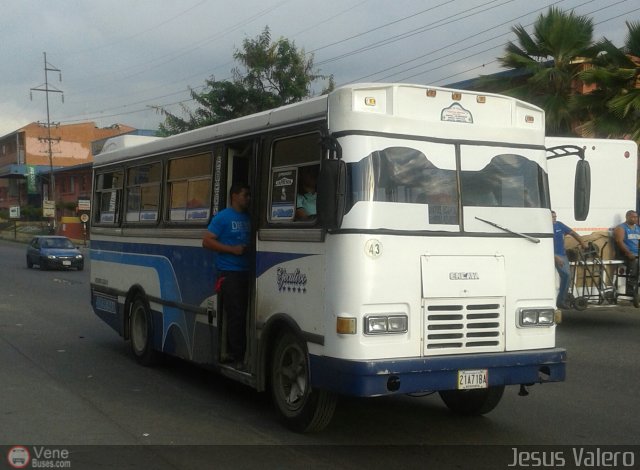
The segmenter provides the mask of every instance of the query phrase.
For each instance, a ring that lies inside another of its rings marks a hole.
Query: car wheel
[[[47,270],[48,268],[47,262],[45,258],[40,258],[39,262],[39,266],[41,270]]]
[[[30,259],[28,255],[26,258],[27,268],[29,269],[33,268],[33,263]]]
[[[77,270],[79,271],[83,271],[84,267],[84,263],[83,262],[79,264],[78,263]]]
[[[130,344],[131,350],[136,360],[143,366],[152,366],[158,363],[160,355],[157,351],[153,349],[153,323],[150,310],[146,301],[141,295],[134,299],[130,312]]]
[[[305,344],[291,332],[286,332],[278,338],[271,360],[270,382],[273,399],[282,419],[287,427],[296,432],[305,432],[320,431],[328,425],[333,415],[336,405],[337,399],[336,395],[328,391],[312,389],[309,379],[308,356]]]

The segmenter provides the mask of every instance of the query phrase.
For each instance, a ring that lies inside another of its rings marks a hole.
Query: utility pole
[[[53,228],[54,232],[56,228],[56,207],[55,180],[53,174],[53,156],[52,141],[57,139],[52,139],[51,134],[51,129],[49,99],[49,93],[60,93],[62,97],[62,101],[64,104],[64,96],[62,91],[50,85],[48,79],[48,71],[59,72],[59,80],[61,83],[61,70],[48,63],[46,56],[46,52],[44,52],[44,67],[45,83],[37,87],[30,89],[31,100],[32,98],[32,91],[38,91],[45,92],[46,96],[47,125],[47,137],[40,139],[48,142],[49,171],[50,189],[51,194],[48,196],[53,202],[54,207]]]

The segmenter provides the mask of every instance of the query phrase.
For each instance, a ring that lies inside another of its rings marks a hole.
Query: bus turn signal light
[[[337,317],[337,334],[356,334],[356,319],[347,317]]]

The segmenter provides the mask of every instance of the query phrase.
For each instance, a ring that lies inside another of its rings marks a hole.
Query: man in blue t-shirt
[[[211,220],[202,242],[203,248],[212,250],[217,253],[215,262],[218,276],[216,284],[216,291],[220,293],[226,315],[227,329],[227,354],[226,361],[232,363],[232,367],[239,369],[244,369],[244,357],[246,346],[246,323],[249,289],[251,227],[248,212],[250,201],[250,193],[248,185],[235,183],[230,190],[230,206],[216,214]]]
[[[579,235],[569,227],[557,220],[557,216],[555,211],[551,211],[553,223],[554,239],[554,256],[555,266],[560,278],[560,284],[556,304],[558,308],[564,309],[568,308],[566,301],[566,297],[568,292],[570,279],[570,265],[566,253],[564,242],[564,236],[569,235],[576,239],[582,248],[586,247],[585,243]]]
[[[640,227],[638,227],[638,216],[635,210],[628,210],[625,215],[625,222],[619,225],[614,228],[614,239],[618,256],[624,260],[627,270],[627,282],[626,295],[633,295],[634,286],[638,281],[638,245],[640,238]]]

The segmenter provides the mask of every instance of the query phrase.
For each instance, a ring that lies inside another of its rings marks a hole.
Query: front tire
[[[129,324],[130,328],[130,344],[131,350],[137,362],[144,366],[152,366],[157,364],[160,356],[158,352],[153,349],[153,324],[150,310],[145,299],[139,296],[134,299],[130,312]]]
[[[26,258],[27,268],[29,269],[33,268],[33,263],[30,259],[28,255]]]
[[[504,385],[500,386],[495,386],[484,389],[458,390],[450,390],[440,391],[439,393],[446,406],[453,412],[457,414],[470,416],[486,414],[494,409],[498,404],[504,392]]]
[[[306,346],[297,336],[290,332],[286,332],[277,339],[271,362],[270,382],[273,400],[286,426],[296,432],[313,432],[322,430],[328,425],[334,413],[337,401],[336,395],[328,391],[311,389],[309,377],[309,361]]]

